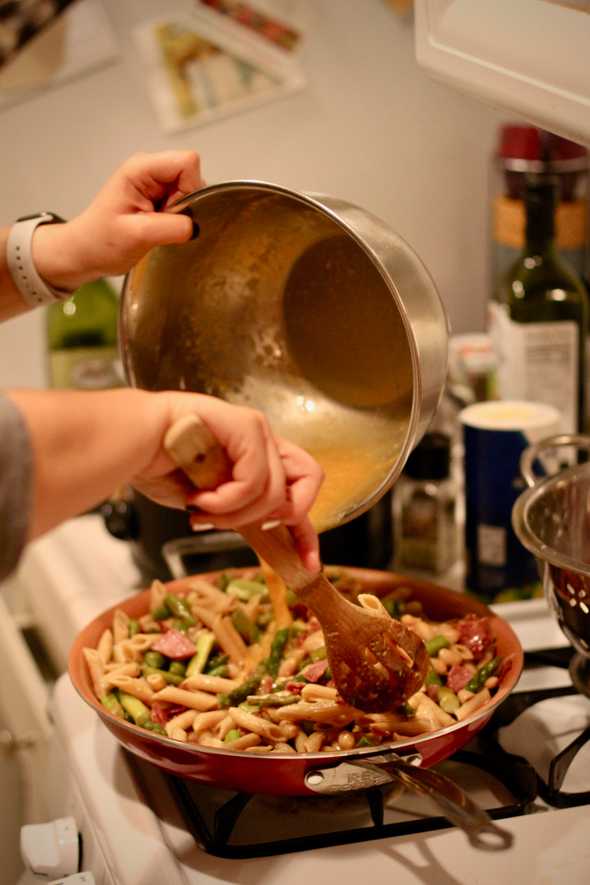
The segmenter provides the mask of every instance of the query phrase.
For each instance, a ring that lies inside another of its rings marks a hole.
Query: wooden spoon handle
[[[180,419],[171,426],[164,439],[164,447],[175,463],[179,466],[198,489],[211,490],[230,479],[232,474],[232,464],[224,450],[206,425],[193,413]],[[290,534],[286,526],[278,525],[263,530],[259,525],[240,526],[239,531],[254,550],[280,575],[283,580],[297,592],[311,583],[314,577],[302,565]]]

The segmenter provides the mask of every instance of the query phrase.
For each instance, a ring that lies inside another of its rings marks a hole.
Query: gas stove
[[[513,836],[511,847],[494,852],[476,849],[423,798],[388,787],[338,797],[305,799],[236,794],[172,777],[126,753],[74,691],[67,676],[60,677],[53,690],[51,707],[55,729],[47,775],[55,816],[73,815],[82,837],[83,869],[93,871],[96,883],[119,885],[246,883],[353,881],[377,882],[392,874],[401,885],[471,883],[495,885],[503,877],[505,882],[587,883],[590,854],[587,828],[590,817],[590,699],[576,694],[567,671],[571,652],[542,600],[495,607],[513,624],[527,652],[525,670],[516,691],[508,698],[476,741],[438,768],[457,782]],[[138,579],[125,545],[109,537],[96,517],[85,517],[64,526],[31,547],[18,577],[28,594],[40,628],[58,666],[63,666],[68,644],[87,621],[138,586]]]

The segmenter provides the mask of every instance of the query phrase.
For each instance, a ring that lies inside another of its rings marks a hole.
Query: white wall
[[[310,86],[302,93],[230,119],[171,137],[160,133],[142,83],[142,72],[130,41],[130,27],[148,16],[192,4],[161,0],[103,0],[123,51],[118,63],[0,113],[0,224],[23,214],[47,208],[69,217],[81,209],[115,166],[133,151],[188,146],[200,150],[208,183],[227,178],[263,178],[295,188],[322,191],[352,200],[382,217],[414,246],[434,275],[457,331],[482,328],[487,278],[487,191],[489,158],[501,114],[428,79],[414,61],[412,24],[395,16],[382,0],[309,0],[314,20],[303,55]],[[44,381],[43,315],[39,313],[9,322],[0,329],[0,385],[42,385]]]

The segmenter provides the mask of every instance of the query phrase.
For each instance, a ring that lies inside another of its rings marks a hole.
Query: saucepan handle
[[[537,475],[534,470],[534,463],[543,452],[560,448],[573,447],[579,450],[590,452],[590,436],[571,434],[562,434],[550,437],[528,447],[522,454],[520,460],[520,467],[521,473],[528,486],[532,488],[542,478]]]

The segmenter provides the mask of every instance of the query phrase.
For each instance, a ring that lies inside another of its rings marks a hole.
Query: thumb
[[[192,236],[193,232],[192,220],[185,215],[162,212],[145,212],[131,216],[128,220],[128,228],[133,237],[147,249],[157,245],[162,245],[187,242]]]

